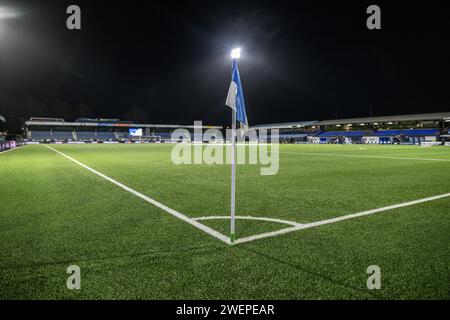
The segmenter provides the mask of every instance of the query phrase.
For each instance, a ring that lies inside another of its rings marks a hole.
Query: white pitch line
[[[44,145],[48,148],[77,164],[97,175],[127,191],[144,200],[163,210],[179,219],[184,221],[199,229],[208,234],[226,243],[226,244],[230,244],[230,239],[224,235],[213,229],[175,210],[170,208],[159,202],[129,187],[99,172],[69,156],[47,145]]]
[[[284,234],[289,233],[296,231],[301,230],[305,228],[304,226],[294,226],[286,228],[285,228],[275,231],[259,234],[247,237],[241,238],[236,239],[233,244],[234,245],[248,242],[266,238],[273,237]]]
[[[340,157],[348,157],[365,158],[386,159],[407,160],[433,161],[450,162],[450,159],[425,158],[409,157],[405,157],[385,156],[381,156],[359,155],[340,154],[320,153],[304,152],[284,151],[278,151],[278,153],[300,154],[301,155],[310,155]],[[275,151],[271,151],[275,153],[277,152]]]
[[[300,230],[338,222],[373,214],[380,212],[427,202],[443,198],[450,196],[450,193],[439,195],[420,199],[393,205],[352,214],[315,222],[305,224],[301,224],[290,221],[277,219],[257,217],[240,217],[243,218],[249,218],[255,220],[261,220],[285,223],[293,226],[274,231],[237,239],[234,241],[233,245],[276,236],[293,232]],[[206,226],[196,220],[205,220],[217,218],[230,218],[225,216],[190,218],[179,212],[174,210],[151,198],[113,179],[93,169],[63,153],[47,145],[45,146],[59,154],[99,176],[103,178],[163,210],[176,217],[194,226],[208,234],[228,244],[231,244],[230,239],[217,231]]]
[[[256,220],[263,221],[272,222],[290,225],[299,227],[304,225],[293,221],[279,219],[263,217],[245,216],[235,216],[236,219],[245,220]],[[227,220],[225,219],[230,219],[230,216],[203,216],[205,217],[200,217],[192,218],[197,221],[206,220],[211,220],[222,219]]]
[[[264,233],[256,235],[238,239],[233,243],[236,244],[243,243],[260,239],[271,237],[288,233],[304,229],[335,223],[342,221],[356,218],[390,210],[418,204],[435,200],[441,199],[446,197],[450,197],[450,193],[448,193],[439,195],[420,199],[402,203],[365,211],[320,221],[318,221],[297,226],[286,228],[271,232]]]

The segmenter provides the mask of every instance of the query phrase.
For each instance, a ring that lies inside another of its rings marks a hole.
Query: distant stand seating
[[[79,141],[88,140],[95,140],[96,138],[95,132],[85,131],[77,131],[76,134]]]
[[[36,141],[51,140],[61,140],[59,141],[68,140],[72,140],[74,139],[73,132],[71,131],[52,131],[54,132],[48,131],[31,131],[31,139]]]
[[[97,139],[104,140],[115,140],[117,139],[114,133],[115,132],[97,132]]]
[[[340,136],[347,137],[355,137],[372,136],[385,137],[400,136],[400,135],[413,137],[434,136],[438,135],[441,131],[438,129],[395,129],[391,130],[384,130],[374,131],[370,130],[364,131],[360,130],[352,131],[325,131],[318,134],[315,136],[322,137],[336,137]]]
[[[324,138],[327,137],[336,137],[340,136],[347,137],[361,137],[369,135],[373,135],[373,131],[326,131],[318,134],[318,137]]]
[[[281,133],[283,134],[279,134],[279,138],[282,139],[299,139],[304,138],[309,135],[305,133]]]
[[[376,136],[384,137],[393,136],[397,136],[401,135],[413,137],[428,136],[434,136],[439,134],[441,130],[437,129],[400,129],[398,130],[380,130],[376,132],[375,133]]]
[[[157,137],[160,137],[160,139],[165,140],[170,140],[172,137],[172,133],[170,132],[156,132],[152,134]],[[190,140],[194,141],[194,134],[192,133],[190,133]],[[201,139],[201,136],[198,136],[199,139]],[[185,138],[188,139],[188,137]]]
[[[96,140],[117,140],[117,138],[114,132],[103,132],[83,131],[77,131],[76,134],[78,138],[79,141]]]
[[[98,140],[140,140],[141,137],[137,136],[130,136],[128,132],[101,132],[81,131],[77,131],[76,134],[79,141]],[[171,138],[171,132],[154,132],[149,135],[142,138],[159,138],[166,140]]]
[[[116,135],[119,140],[126,140],[130,138],[130,137],[128,133],[129,132],[117,132]]]
[[[152,136],[159,137],[163,139],[170,139],[171,137],[171,133],[169,132],[154,132],[152,135]]]
[[[52,139],[51,132],[49,131],[31,131],[31,139],[37,141],[50,140]]]
[[[30,136],[31,140],[38,141],[52,140],[57,141],[63,141],[76,140],[80,141],[101,140],[117,140],[116,134],[113,132],[105,132],[83,131],[79,131],[75,132],[69,131],[36,131],[32,130],[34,131],[30,131]]]
[[[310,136],[309,141],[316,141],[312,143],[347,143],[348,140],[341,140],[347,142],[341,142],[340,138],[350,139],[351,143],[364,143],[375,144],[373,143],[382,144],[393,144],[397,143],[408,144],[419,144],[427,139],[427,137],[436,137],[440,135],[442,130],[434,128],[428,128],[426,129],[398,129],[380,130],[376,131],[372,130],[338,131],[324,131],[319,133],[315,136]],[[441,133],[445,133],[444,129]]]
[[[52,139],[55,140],[72,140],[74,139],[72,131],[53,131],[52,134]]]

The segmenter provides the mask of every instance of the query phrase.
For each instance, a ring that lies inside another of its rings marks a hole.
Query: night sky
[[[231,66],[229,51],[235,46],[242,46],[243,56],[239,63],[250,125],[254,124],[367,116],[372,106],[374,116],[379,115],[450,111],[450,83],[449,17],[442,3],[431,1],[416,4],[401,1],[379,2],[351,1],[266,2],[230,1],[120,1],[0,1],[0,7],[12,8],[18,13],[16,18],[0,19],[0,94],[18,100],[31,97],[46,106],[59,99],[72,106],[81,104],[89,106],[91,114],[74,114],[72,120],[79,116],[116,117],[153,123],[191,124],[195,120],[202,120],[208,124],[225,125],[230,122],[230,111],[224,104],[230,80]],[[71,4],[80,5],[82,12],[82,31],[71,31],[66,28],[66,7]],[[366,26],[366,7],[371,4],[380,5],[382,14],[382,30],[368,30]],[[59,113],[49,106],[48,111],[40,109],[38,116],[51,116]]]

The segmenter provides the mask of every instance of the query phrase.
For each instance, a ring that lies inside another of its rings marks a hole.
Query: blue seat
[[[440,131],[439,129],[399,129],[395,130],[381,130],[376,132],[375,135],[381,137],[385,136],[385,137],[402,135],[407,136],[432,136],[437,135],[441,132]]]
[[[96,137],[95,132],[85,131],[80,131],[76,133],[78,138],[78,140],[92,140],[96,139]]]
[[[322,137],[335,137],[339,136],[350,137],[361,137],[372,134],[372,132],[364,131],[326,131],[321,133],[317,136]]]
[[[71,140],[73,139],[73,135],[72,131],[53,131],[52,134],[52,139],[57,140]]]
[[[31,139],[37,141],[47,140],[51,140],[52,139],[50,131],[31,131]]]

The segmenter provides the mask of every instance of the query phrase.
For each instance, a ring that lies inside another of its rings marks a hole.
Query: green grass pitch
[[[268,238],[230,246],[94,174],[43,145],[30,145],[0,155],[0,299],[350,299],[450,299],[450,197]],[[258,165],[240,165],[237,169],[237,214],[283,219],[303,224],[450,192],[450,161],[428,161],[423,159],[450,159],[450,148],[440,147],[353,145],[280,145],[280,172],[273,176],[260,176]],[[51,145],[56,149],[94,169],[190,217],[229,215],[230,166],[225,165],[173,165],[170,158],[172,145]],[[237,238],[277,230],[286,226],[272,222],[236,220]],[[81,267],[81,290],[68,290],[66,268],[73,263]],[[367,268],[370,264],[381,267],[381,290],[367,290]],[[227,235],[229,220],[208,220],[203,223]]]

